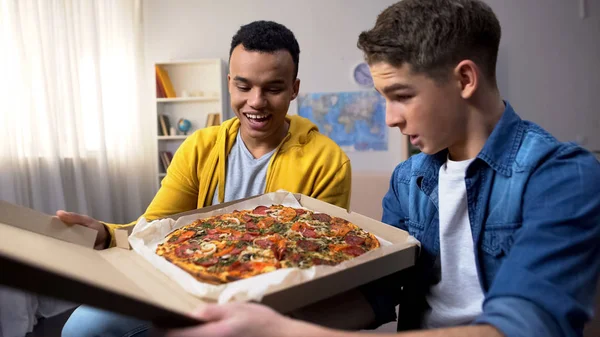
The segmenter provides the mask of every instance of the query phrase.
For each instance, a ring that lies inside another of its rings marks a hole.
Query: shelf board
[[[215,102],[219,101],[219,97],[177,97],[173,98],[157,98],[157,103],[172,103],[191,102]]]
[[[158,140],[181,140],[185,139],[190,135],[177,135],[173,136],[158,136]]]

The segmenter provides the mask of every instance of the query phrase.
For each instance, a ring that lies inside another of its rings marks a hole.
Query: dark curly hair
[[[281,50],[287,50],[291,55],[295,66],[294,79],[297,77],[299,64],[299,56],[300,50],[299,45],[293,33],[288,28],[281,24],[271,21],[256,21],[242,26],[232,38],[231,46],[229,55],[230,59],[233,51],[238,45],[242,44],[244,48],[249,51],[255,51],[268,53],[272,53]]]
[[[449,68],[466,59],[472,60],[481,68],[483,73],[488,80],[495,82],[495,71],[501,32],[499,21],[489,6],[480,0],[403,0],[385,9],[378,17],[374,29],[360,33],[357,45],[364,52],[367,63],[385,62],[398,67],[405,63],[411,66],[414,71],[426,74],[435,79],[442,79],[447,76]]]

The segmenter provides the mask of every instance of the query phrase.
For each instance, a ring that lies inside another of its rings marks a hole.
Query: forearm
[[[475,326],[466,326],[420,331],[401,333],[381,334],[377,334],[378,337],[505,337],[496,329],[489,325],[479,325]],[[335,330],[295,321],[296,326],[290,326],[284,337],[351,337],[372,336],[372,333],[351,332]]]
[[[399,334],[385,335],[381,335],[381,337],[387,336],[404,337],[504,337],[504,335],[491,325],[477,325],[475,326],[463,326],[451,328],[446,328],[413,332],[408,332]]]

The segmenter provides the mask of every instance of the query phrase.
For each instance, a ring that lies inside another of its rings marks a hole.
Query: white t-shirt
[[[479,280],[475,260],[474,245],[468,212],[465,178],[466,170],[473,159],[457,162],[449,160],[439,170],[439,223],[441,270],[441,281],[432,287],[430,295],[426,298],[431,310],[425,315],[424,328],[436,328],[468,324],[472,322],[482,311],[482,305],[484,297]]]

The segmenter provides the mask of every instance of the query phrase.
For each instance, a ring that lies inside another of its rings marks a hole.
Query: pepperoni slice
[[[266,215],[266,211],[268,210],[268,207],[264,206],[258,206],[251,212],[254,214],[262,215]]]
[[[207,232],[209,234],[215,234],[219,232],[217,229],[208,229]]]
[[[242,241],[252,241],[254,240],[256,235],[258,235],[258,233],[246,232],[248,233],[244,233],[244,234],[241,238]]]
[[[298,244],[299,247],[307,251],[316,251],[319,249],[319,245],[316,243],[312,241],[306,240],[299,240],[297,244]]]
[[[235,248],[229,253],[232,255],[237,255],[242,252],[245,248]]]
[[[346,235],[344,239],[347,244],[354,246],[358,246],[362,245],[365,241],[365,239],[355,235],[350,234]]]
[[[214,257],[206,260],[196,261],[194,263],[201,266],[205,267],[209,267],[214,265],[218,263],[218,258]]]
[[[269,248],[273,245],[273,242],[272,242],[268,240],[260,239],[255,241],[255,244],[264,249]]]
[[[209,234],[204,237],[205,239],[210,241],[211,240],[219,240],[220,238],[220,234]]]
[[[259,229],[259,228],[254,222],[248,221],[250,222],[246,222],[245,226],[246,230],[251,231],[258,231]]]
[[[317,237],[317,235],[315,231],[311,229],[305,228],[301,231],[301,232],[303,236],[309,238],[313,238]]]
[[[186,258],[192,256],[199,247],[199,245],[195,244],[184,244],[182,245],[177,247],[175,251],[175,253],[178,257],[182,258]]]
[[[360,248],[362,247],[354,246],[350,246],[343,249],[344,254],[345,253],[357,257],[355,256],[359,256],[365,253],[364,249]]]
[[[232,272],[239,275],[239,273],[252,270],[248,262],[244,262],[236,261],[230,265],[228,269]]]
[[[315,220],[323,222],[328,222],[332,219],[331,218],[329,215],[321,213],[314,213],[316,214],[312,214],[312,219]]]
[[[312,261],[314,265],[334,265],[337,264],[333,261],[323,259],[319,258],[313,258]]]
[[[246,214],[245,213],[242,217],[242,220],[246,222],[250,222],[254,220],[254,218]]]
[[[347,220],[340,218],[335,218],[332,222],[332,226],[335,225],[340,226],[340,227],[345,225],[349,223]]]
[[[295,209],[296,215],[299,216],[306,213],[307,211],[304,209]]]

